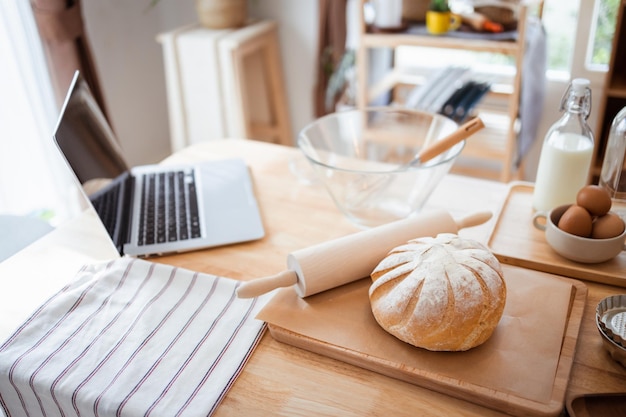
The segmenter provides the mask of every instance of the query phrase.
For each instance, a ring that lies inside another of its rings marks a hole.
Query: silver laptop
[[[76,72],[66,97],[54,135],[56,143],[67,162],[88,194],[90,200],[121,255],[146,256],[194,250],[259,239],[264,236],[264,230],[248,169],[242,159],[227,159],[180,166],[162,165],[147,165],[129,169],[122,155],[119,144],[84,79]]]

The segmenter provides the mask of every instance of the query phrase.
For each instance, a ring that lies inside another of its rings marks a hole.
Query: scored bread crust
[[[501,318],[506,301],[506,287],[500,263],[486,247],[478,242],[447,233],[433,238],[421,238],[412,240],[392,250],[378,265],[371,274],[373,282],[369,290],[369,295],[372,311],[376,320],[383,329],[400,339],[415,346],[435,351],[464,351],[484,343],[492,334]]]

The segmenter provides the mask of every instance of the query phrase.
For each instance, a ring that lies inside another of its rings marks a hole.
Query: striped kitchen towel
[[[73,281],[43,304],[0,348],[0,403],[8,417],[23,416],[208,416],[213,412],[241,371],[264,331],[264,323],[254,317],[269,299],[269,295],[251,299],[240,299],[235,296],[238,281],[132,258],[121,258],[113,261],[84,267]]]

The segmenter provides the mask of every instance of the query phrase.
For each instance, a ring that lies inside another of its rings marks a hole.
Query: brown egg
[[[591,235],[592,227],[592,217],[586,209],[577,205],[572,205],[562,215],[558,222],[558,228],[568,233],[583,237],[588,237]]]
[[[591,237],[595,239],[606,239],[618,236],[624,231],[625,225],[622,219],[616,214],[611,212],[610,212],[605,215],[597,218],[593,223]]]
[[[612,202],[609,193],[603,188],[597,185],[588,185],[579,190],[577,194],[576,204],[586,209],[593,216],[602,216],[609,212]]]

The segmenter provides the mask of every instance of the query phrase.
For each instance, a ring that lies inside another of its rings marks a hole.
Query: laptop
[[[123,157],[119,143],[81,74],[76,71],[61,111],[54,134],[54,139],[64,158],[78,179],[120,254],[142,257],[195,250],[260,239],[265,233],[247,165],[242,159],[233,158],[186,165],[146,165],[129,168]],[[97,188],[93,184],[106,184]]]

